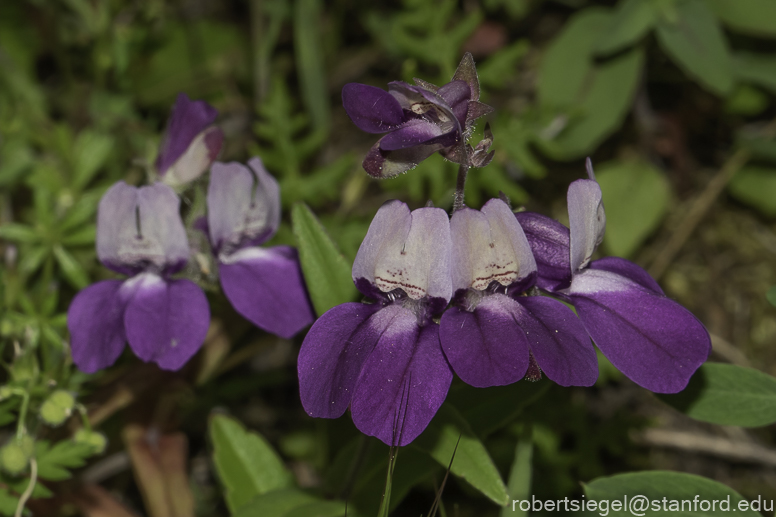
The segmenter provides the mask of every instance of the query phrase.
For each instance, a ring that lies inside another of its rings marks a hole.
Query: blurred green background
[[[378,206],[397,197],[418,208],[430,200],[442,208],[451,207],[457,167],[435,156],[396,180],[377,181],[366,176],[359,162],[377,138],[356,129],[341,107],[340,90],[349,81],[387,88],[388,81],[418,77],[437,84],[448,82],[464,51],[475,55],[485,102],[497,109],[488,117],[494,136],[494,163],[469,173],[466,202],[474,208],[503,191],[516,207],[524,206],[564,221],[567,183],[584,175],[584,157],[593,158],[609,218],[602,252],[626,257],[647,268],[671,296],[695,313],[713,335],[714,359],[776,373],[776,311],[765,296],[776,281],[776,8],[774,0],[418,0],[359,2],[352,0],[6,0],[0,6],[0,345],[8,382],[26,382],[34,404],[60,385],[76,393],[111,443],[104,456],[61,462],[71,480],[47,483],[54,497],[38,501],[37,515],[93,513],[71,495],[90,483],[100,483],[121,505],[149,514],[147,489],[133,481],[121,430],[134,421],[184,433],[189,437],[188,470],[198,517],[227,513],[212,462],[205,417],[215,407],[223,408],[270,440],[300,485],[327,497],[351,495],[355,510],[373,516],[384,484],[387,447],[359,438],[347,416],[331,423],[306,418],[298,399],[294,362],[299,343],[271,337],[245,323],[212,287],[209,296],[218,325],[199,360],[213,371],[168,376],[127,356],[116,367],[90,378],[75,371],[67,355],[66,309],[76,290],[111,274],[95,260],[95,209],[102,193],[117,179],[137,184],[148,178],[170,108],[179,91],[216,106],[225,138],[221,161],[244,161],[257,154],[281,183],[285,220],[274,242],[294,243],[288,215],[294,201],[308,203],[350,262]],[[505,480],[509,478],[517,443],[533,443],[533,492],[539,497],[581,496],[581,483],[601,475],[643,468],[675,469],[709,476],[749,496],[776,497],[776,462],[769,456],[728,454],[723,444],[774,447],[774,426],[752,431],[699,424],[671,410],[602,362],[602,378],[592,390],[549,387],[540,404],[532,404],[531,386],[513,391],[473,390],[454,384],[450,400],[465,414],[487,400],[501,405],[503,421],[480,436]],[[397,476],[407,481],[395,515],[416,515],[429,510],[445,471],[437,465],[414,464],[410,453],[399,456]],[[499,515],[500,510],[463,481],[451,477],[444,492],[444,516]],[[5,474],[0,481],[0,513],[14,507],[25,484]],[[18,399],[0,403],[0,421],[10,437],[20,408]],[[359,484],[347,472],[347,458],[369,446]],[[201,204],[205,179],[183,193],[185,211]],[[38,436],[56,443],[68,432],[28,422]],[[680,437],[707,437],[719,447],[687,447]]]

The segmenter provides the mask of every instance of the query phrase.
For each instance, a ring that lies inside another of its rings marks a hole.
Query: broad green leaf
[[[300,263],[314,307],[319,316],[334,306],[350,301],[355,297],[356,291],[351,276],[351,267],[339,251],[329,235],[310,209],[304,203],[296,203],[292,210],[292,223],[294,234],[298,242]]]
[[[574,105],[579,101],[580,93],[593,67],[592,56],[597,40],[608,27],[612,17],[606,10],[599,8],[587,8],[577,13],[568,21],[560,35],[549,45],[543,57],[539,70],[537,93],[541,104],[557,108],[562,108]]]
[[[754,369],[729,364],[715,363],[704,363],[691,379],[686,389],[678,394],[668,395],[658,395],[661,400],[694,419],[720,425],[733,425],[747,427],[758,427],[776,423],[776,378]]]
[[[768,217],[776,217],[776,168],[772,168],[752,166],[748,166],[741,169],[733,178],[728,186],[731,195],[740,201],[753,207]]]
[[[299,507],[316,501],[315,497],[295,488],[275,490],[259,495],[246,504],[241,506],[239,510],[233,513],[232,517],[254,517],[258,516],[267,517],[285,517],[292,510]]]
[[[776,94],[776,58],[771,54],[761,54],[745,52],[736,52],[733,57],[733,69],[737,78],[766,88]]]
[[[38,469],[38,476],[43,479],[51,481],[59,481],[71,478],[72,476],[70,469],[81,467],[85,464],[86,459],[92,455],[92,449],[88,445],[68,440],[64,440],[57,443],[52,447],[48,441],[41,440],[36,443],[36,457]]]
[[[510,471],[508,482],[508,492],[511,500],[521,499],[526,500],[530,498],[531,492],[533,449],[533,433],[531,425],[525,424],[520,430],[515,451],[515,455],[513,461]],[[512,507],[507,506],[501,509],[501,517],[526,517],[529,513],[518,508],[514,512]]]
[[[299,507],[295,508],[284,515],[284,517],[344,517],[346,514],[346,503],[339,501],[319,501],[317,502],[309,503]]]
[[[657,23],[657,38],[662,48],[676,63],[681,68],[708,90],[723,96],[728,94],[733,86],[733,74],[727,41],[715,18],[704,0],[684,0],[676,5],[679,18],[675,23],[662,18]]]
[[[53,248],[54,255],[62,271],[64,277],[70,284],[79,289],[85,288],[89,283],[88,275],[79,262],[67,251],[62,247],[58,245]]]
[[[603,243],[609,254],[625,257],[629,257],[660,224],[667,210],[671,194],[669,182],[662,172],[647,162],[639,161],[609,162],[596,168],[596,178],[601,187],[607,216],[606,234]]]
[[[15,496],[11,494],[4,488],[0,488],[0,514],[6,516],[14,516],[19,501],[19,497]]]
[[[770,103],[768,95],[764,93],[757,88],[748,84],[739,84],[728,97],[725,101],[724,109],[728,113],[749,116],[757,115],[767,108]]]
[[[756,516],[760,514],[748,508],[748,501],[732,489],[720,483],[697,475],[668,471],[645,471],[598,478],[583,486],[588,499],[599,501],[607,501],[606,508],[587,508],[591,515],[598,515],[607,510],[610,517],[641,515],[674,517],[678,515],[684,516],[727,517],[734,511],[735,515]],[[724,508],[718,503],[715,510],[707,509],[705,504],[701,505],[701,501],[707,501],[709,509],[714,501],[724,502]],[[698,507],[694,506],[696,496],[698,501]],[[621,505],[613,505],[614,501],[619,501]],[[628,499],[627,504],[623,504],[626,495]],[[645,503],[649,506],[645,507],[638,506]],[[746,507],[739,507],[741,501]],[[685,500],[685,508],[680,507]]]
[[[113,150],[114,140],[110,135],[100,133],[90,130],[84,130],[77,137],[73,151],[74,160],[73,167],[73,187],[79,190],[88,184],[98,170],[103,166]]]
[[[468,423],[454,407],[448,403],[444,403],[425,431],[413,442],[413,446],[428,453],[445,468],[449,465],[455,451],[455,457],[452,464],[451,472],[467,481],[471,485],[497,504],[503,506],[509,502],[509,496],[501,476],[482,442],[478,439]]]
[[[320,33],[322,4],[320,0],[297,0],[294,4],[294,47],[298,73],[300,77],[300,85],[304,102],[313,124],[318,129],[328,128],[330,117],[328,88],[324,68],[324,60],[322,54],[322,39]]]
[[[642,67],[645,53],[639,48],[635,48],[625,54],[610,60],[605,63],[595,67],[581,98],[578,108],[580,116],[574,120],[553,139],[537,141],[545,152],[554,158],[562,160],[575,159],[586,155],[594,149],[620,126],[631,106]]]
[[[597,53],[605,55],[619,51],[637,42],[653,28],[658,16],[653,0],[622,0],[618,5],[607,29],[597,41],[595,48]]]
[[[293,482],[291,475],[276,452],[262,436],[256,433],[247,431],[238,421],[223,415],[213,415],[210,420],[209,431],[214,448],[213,459],[220,477],[225,487],[225,498],[230,511],[234,513],[257,496],[274,490],[292,487]]]
[[[776,37],[776,3],[771,0],[706,0],[714,14],[726,25],[735,30],[749,34],[756,35]]]
[[[0,226],[0,239],[2,239],[16,242],[29,243],[40,240],[40,237],[33,227],[17,223],[7,223]]]

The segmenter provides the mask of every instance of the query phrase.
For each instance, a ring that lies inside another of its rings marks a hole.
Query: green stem
[[[30,395],[29,396],[29,391],[24,391],[22,403],[20,410],[17,424],[16,437],[17,439],[21,439],[25,432],[25,424],[27,411],[28,411]]]
[[[453,206],[453,213],[464,207],[464,201],[465,185],[469,166],[464,164],[460,164],[459,167]]]

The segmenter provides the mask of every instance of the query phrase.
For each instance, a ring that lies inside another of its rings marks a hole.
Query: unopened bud
[[[74,396],[65,390],[58,390],[54,392],[45,400],[40,409],[40,417],[45,423],[51,426],[56,426],[60,425],[71,415],[75,402]]]
[[[106,449],[107,443],[106,437],[101,433],[84,429],[80,429],[76,433],[73,439],[77,443],[88,445],[92,450],[92,454],[101,454]]]
[[[0,467],[6,472],[13,475],[19,474],[25,470],[34,451],[34,441],[30,436],[25,436],[20,439],[14,438],[0,449]]]

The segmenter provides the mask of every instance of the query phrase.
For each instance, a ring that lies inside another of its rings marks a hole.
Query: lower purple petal
[[[445,399],[451,383],[453,375],[440,347],[438,326],[432,323],[420,328],[414,315],[409,310],[396,306],[390,306],[381,310],[379,315],[385,313],[391,317],[390,323],[381,335],[374,349],[364,364],[356,386],[351,405],[352,416],[356,427],[366,434],[378,438],[388,445],[404,446],[413,441],[427,426]]]
[[[255,247],[245,248],[222,260],[219,266],[221,284],[225,294],[237,312],[256,325],[265,330],[285,338],[290,338],[314,321],[314,316],[307,294],[298,261],[296,250],[287,246],[278,246],[268,249]]]
[[[92,285],[80,291],[73,300],[68,310],[67,323],[71,338],[71,347],[73,359],[80,370],[87,373],[92,373],[112,365],[123,351],[126,341],[124,326],[124,312],[128,301],[120,293],[124,280],[106,280]]]
[[[382,138],[380,142],[380,149],[384,151],[395,151],[405,149],[423,144],[443,134],[443,132],[437,124],[420,119],[415,119],[408,122],[401,128],[393,131]]]
[[[452,307],[443,314],[440,324],[440,338],[445,355],[456,374],[466,383],[476,387],[487,387],[511,384],[520,380],[525,376],[529,362],[529,346],[525,335],[518,325],[516,318],[523,310],[514,300],[502,294],[486,295],[472,313],[458,307]]]
[[[316,321],[305,337],[299,353],[297,366],[300,386],[300,395],[303,407],[311,417],[336,418],[342,415],[350,403],[355,385],[364,363],[391,319],[386,317],[388,313],[375,314],[381,310],[381,305],[368,305],[360,303],[345,303],[329,310]]]
[[[553,381],[563,386],[591,386],[596,382],[598,375],[598,367],[596,353],[585,328],[573,311],[558,301],[547,297],[519,297],[517,301],[525,310],[520,314],[519,322],[528,339],[531,352],[544,373]]]
[[[625,259],[618,257],[606,257],[591,262],[587,268],[608,271],[625,277],[635,282],[644,287],[662,295],[664,294],[657,281],[650,276],[649,273],[639,266]]]
[[[135,293],[127,308],[124,319],[127,336],[130,346],[138,357],[145,361],[154,361],[164,370],[178,370],[197,352],[204,342],[210,322],[210,313],[207,300],[201,289],[191,281],[185,279],[168,281],[152,274],[147,273],[129,280],[135,283]]]
[[[623,276],[605,270],[587,269],[575,276],[568,294],[590,336],[613,365],[642,387],[658,393],[676,393],[685,388],[691,376],[708,357],[711,350],[711,342],[707,331],[694,315],[677,303]]]
[[[373,146],[367,154],[362,163],[363,167],[367,173],[376,178],[389,178],[405,172],[415,167],[424,160],[443,148],[443,145],[436,143],[428,145],[420,145],[395,151],[385,151],[380,149],[382,138]]]

